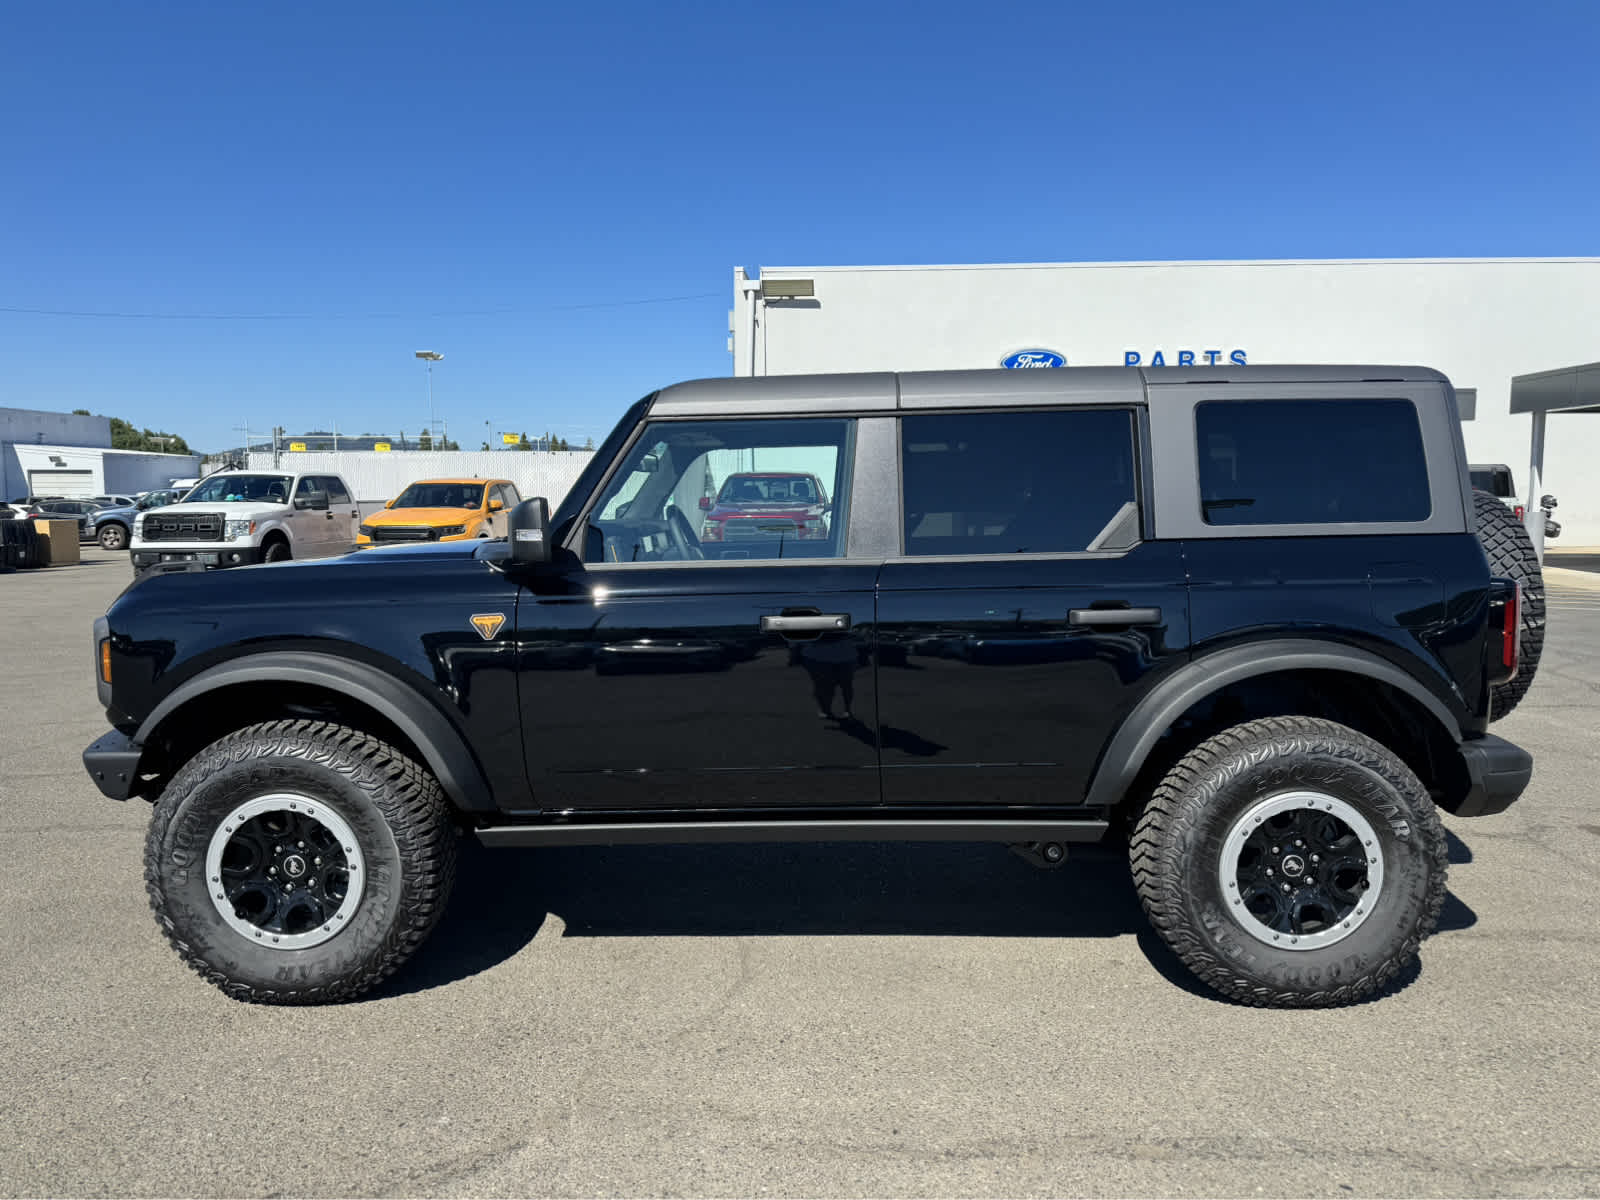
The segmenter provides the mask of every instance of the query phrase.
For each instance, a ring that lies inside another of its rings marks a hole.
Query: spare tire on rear
[[[1508,714],[1524,696],[1531,685],[1538,666],[1545,634],[1545,593],[1539,559],[1525,526],[1501,500],[1484,491],[1473,492],[1477,517],[1477,534],[1486,552],[1492,575],[1516,580],[1522,587],[1521,625],[1519,643],[1519,670],[1514,679],[1494,687],[1490,719],[1496,720]]]

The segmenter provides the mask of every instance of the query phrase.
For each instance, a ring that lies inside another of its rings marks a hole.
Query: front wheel
[[[287,542],[282,540],[275,540],[266,547],[263,557],[264,563],[274,563],[288,561],[292,558],[290,547]]]
[[[359,996],[398,969],[424,940],[441,915],[453,877],[455,845],[448,807],[437,782],[412,760],[367,734],[324,722],[287,719],[238,730],[200,751],[169,783],[155,808],[146,844],[145,877],[153,913],[181,960],[232,997],[253,1002],[296,1004],[334,1002]]]
[[[1375,993],[1416,956],[1420,941],[1434,929],[1444,898],[1447,858],[1444,833],[1431,799],[1412,771],[1385,747],[1343,725],[1320,719],[1285,717],[1251,721],[1214,736],[1179,761],[1154,792],[1139,819],[1130,846],[1132,873],[1143,906],[1155,929],[1201,980],[1232,999],[1265,1007],[1323,1007],[1350,1003]]]
[[[120,551],[126,547],[128,539],[127,529],[118,523],[112,523],[102,527],[98,534],[99,545],[104,549],[110,551]]]

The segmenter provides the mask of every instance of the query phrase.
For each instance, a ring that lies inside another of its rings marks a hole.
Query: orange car
[[[362,520],[356,545],[360,548],[393,544],[464,540],[505,536],[510,511],[521,501],[516,486],[508,480],[480,479],[441,479],[414,482],[380,511]]]

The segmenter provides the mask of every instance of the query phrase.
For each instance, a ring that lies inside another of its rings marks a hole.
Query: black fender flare
[[[169,716],[193,700],[217,689],[245,683],[290,682],[321,687],[355,699],[385,717],[415,745],[450,800],[461,809],[492,812],[495,803],[483,772],[463,735],[443,712],[410,684],[376,666],[348,658],[311,651],[272,651],[253,654],[206,669],[175,688],[145,717],[132,741],[141,748]]]
[[[1420,704],[1457,745],[1462,741],[1459,719],[1435,693],[1402,669],[1368,651],[1351,646],[1308,639],[1276,639],[1237,645],[1197,657],[1162,681],[1138,703],[1109,742],[1092,779],[1085,802],[1090,807],[1108,808],[1119,802],[1133,784],[1162,734],[1192,705],[1228,685],[1249,678],[1293,670],[1324,670],[1364,676],[1391,685]]]

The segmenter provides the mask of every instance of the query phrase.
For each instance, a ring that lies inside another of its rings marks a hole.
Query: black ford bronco
[[[98,693],[113,729],[84,752],[88,772],[106,796],[154,801],[144,872],[156,918],[183,960],[233,997],[302,1004],[356,997],[400,967],[433,929],[447,900],[460,833],[500,846],[726,841],[942,839],[1009,843],[1037,865],[1057,865],[1074,842],[1124,845],[1150,922],[1200,979],[1231,998],[1258,1005],[1336,1005],[1374,994],[1417,954],[1445,899],[1446,847],[1438,810],[1464,817],[1503,811],[1529,783],[1530,755],[1487,731],[1527,690],[1543,634],[1542,583],[1527,535],[1501,502],[1472,491],[1452,386],[1436,371],[1388,366],[918,373],[710,380],[667,387],[631,407],[552,516],[542,498],[517,507],[506,540],[372,550],[355,557],[204,573],[158,567],[124,591],[93,631]],[[826,513],[771,511],[707,531],[713,500],[733,473],[812,475],[826,488]]]

